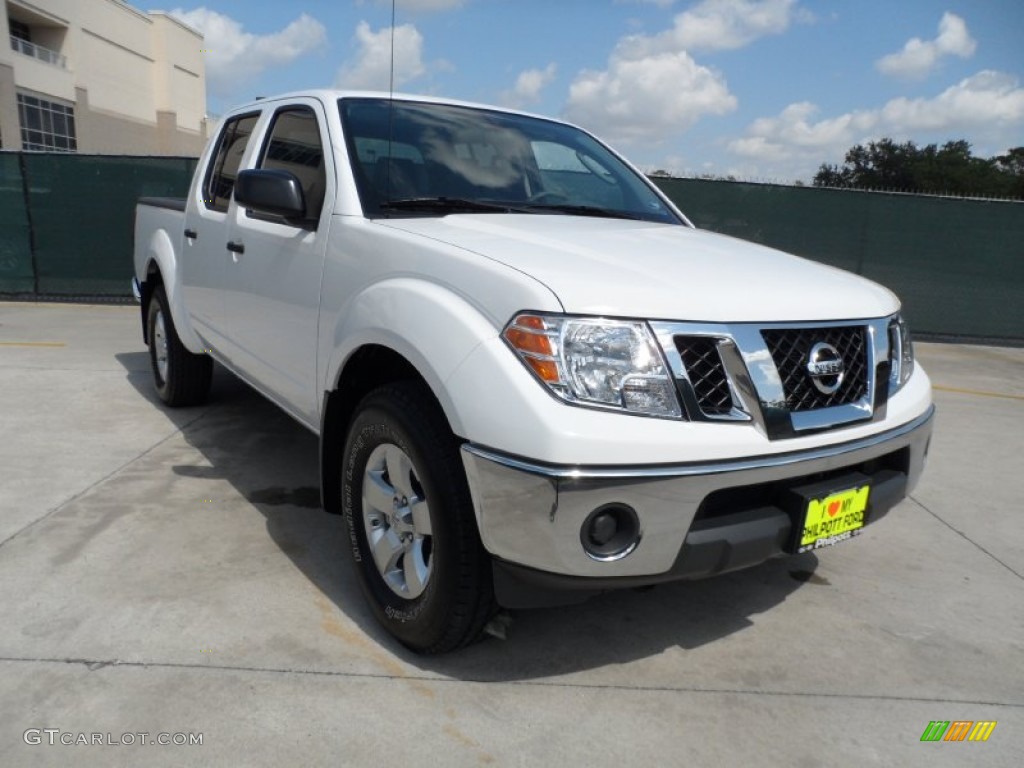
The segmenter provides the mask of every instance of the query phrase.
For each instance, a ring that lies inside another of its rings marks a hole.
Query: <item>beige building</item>
[[[168,155],[199,155],[206,139],[204,55],[202,34],[161,12],[145,13],[120,0],[0,0],[4,12],[0,16],[0,150],[76,151],[86,153]]]

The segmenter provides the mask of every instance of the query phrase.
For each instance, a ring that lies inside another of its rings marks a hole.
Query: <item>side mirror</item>
[[[288,171],[276,169],[252,169],[242,171],[238,174],[234,186],[234,197],[238,204],[261,213],[281,216],[290,219],[300,219],[306,216],[306,206],[300,181],[294,174]]]

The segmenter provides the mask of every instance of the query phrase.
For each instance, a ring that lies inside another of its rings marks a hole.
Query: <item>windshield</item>
[[[636,219],[677,224],[682,223],[645,181],[594,138],[578,129],[552,121],[482,109],[377,98],[344,98],[338,104],[362,205],[367,216],[436,216],[456,212],[507,212],[554,213]]]

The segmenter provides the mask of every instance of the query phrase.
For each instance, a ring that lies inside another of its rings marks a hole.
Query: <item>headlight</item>
[[[670,373],[651,331],[645,322],[530,314],[519,314],[505,327],[503,337],[531,372],[555,395],[568,402],[586,406],[666,418],[681,418],[682,413]]]
[[[890,381],[890,390],[892,394],[900,389],[910,377],[914,368],[914,358],[912,340],[906,323],[901,316],[897,316],[889,325],[891,374]]]

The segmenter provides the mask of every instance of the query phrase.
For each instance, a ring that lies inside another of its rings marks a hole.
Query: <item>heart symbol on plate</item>
[[[838,512],[841,506],[841,502],[837,500],[832,502],[828,505],[827,512],[830,517],[834,517]]]

